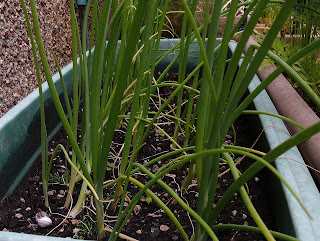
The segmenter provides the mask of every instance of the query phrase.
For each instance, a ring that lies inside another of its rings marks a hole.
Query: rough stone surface
[[[0,0],[0,116],[4,115],[5,113],[35,89],[37,88],[37,83],[30,41],[29,40],[25,19],[19,0]],[[57,56],[60,66],[62,67],[69,63],[72,57],[71,48],[71,36],[69,6],[69,0],[37,0],[38,13],[43,39],[46,49],[52,73],[58,72],[52,55],[49,50],[52,49]],[[29,1],[26,2],[29,14],[30,10]]]

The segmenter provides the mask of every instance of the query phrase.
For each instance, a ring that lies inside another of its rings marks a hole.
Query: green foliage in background
[[[320,33],[320,0],[300,0],[292,12],[290,17],[286,22],[282,30],[281,36],[280,38],[276,38],[272,46],[273,52],[286,61],[295,54],[303,47],[316,40]],[[316,49],[292,65],[293,68],[306,83],[308,83],[315,93],[320,97],[320,50]],[[268,6],[265,10],[260,20],[268,26],[270,27],[276,17],[281,5],[280,1],[276,1],[279,3],[274,3],[268,4]],[[253,37],[261,44],[265,36],[262,33]],[[295,87],[300,86],[289,77],[288,78]],[[283,35],[290,35],[291,39],[289,43]],[[268,65],[268,60],[265,65]]]

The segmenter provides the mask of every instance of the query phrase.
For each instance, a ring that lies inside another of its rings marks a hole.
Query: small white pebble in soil
[[[166,225],[161,225],[160,228],[161,231],[165,232],[169,230],[170,228]]]
[[[174,174],[167,173],[167,174],[164,175],[168,177],[174,178],[177,176]]]
[[[25,203],[25,199],[21,197],[20,200],[22,203]]]
[[[16,215],[15,213],[15,217],[18,219],[20,219],[24,216],[22,214],[18,213]]]
[[[36,214],[35,218],[37,222],[40,227],[46,227],[52,225],[52,221],[47,215],[44,211],[41,211]]]
[[[232,216],[235,217],[237,214],[237,210],[233,210],[232,212]]]
[[[55,195],[53,194],[57,191],[56,190],[52,190],[47,192],[49,196]]]
[[[28,207],[24,210],[26,211],[30,211],[31,209],[32,208]]]
[[[58,194],[57,197],[57,199],[60,199],[64,197],[64,195],[60,194]]]
[[[243,214],[242,218],[245,219],[247,218],[247,215],[245,214]]]
[[[261,180],[257,177],[254,177],[255,182],[259,182]]]
[[[140,229],[135,232],[140,235],[141,233],[142,235],[142,231]]]
[[[73,231],[74,234],[76,234],[80,232],[81,230],[78,228],[74,228]]]

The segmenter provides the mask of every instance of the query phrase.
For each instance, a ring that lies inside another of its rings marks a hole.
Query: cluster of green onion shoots
[[[40,32],[35,0],[30,0],[31,18],[28,14],[24,0],[21,0],[26,19],[33,50],[39,84],[42,124],[42,133],[43,187],[46,205],[49,206],[47,193],[49,174],[53,158],[58,148],[63,151],[71,169],[68,197],[64,207],[69,207],[75,183],[81,181],[82,187],[76,204],[69,215],[74,218],[80,213],[86,199],[89,195],[94,197],[98,235],[98,239],[103,239],[109,232],[109,240],[114,240],[118,237],[138,202],[146,192],[170,218],[179,231],[183,240],[219,240],[215,234],[217,217],[235,192],[239,192],[257,227],[239,226],[233,225],[232,228],[259,231],[269,240],[281,239],[297,240],[286,235],[269,230],[254,207],[244,187],[245,183],[264,167],[269,168],[289,189],[298,201],[303,205],[290,187],[271,164],[276,158],[294,146],[308,139],[320,130],[320,122],[310,126],[262,156],[255,150],[232,145],[224,145],[223,141],[228,130],[251,102],[279,74],[285,70],[295,79],[300,80],[290,66],[319,45],[320,41],[315,41],[299,51],[286,62],[272,55],[269,49],[296,4],[297,0],[279,1],[282,5],[281,9],[261,46],[252,46],[243,58],[243,50],[264,9],[271,1],[266,0],[239,1],[215,0],[213,10],[209,12],[210,0],[205,1],[205,6],[202,26],[198,27],[194,17],[197,10],[198,0],[181,0],[184,12],[179,44],[159,54],[159,45],[170,0],[105,0],[101,9],[96,0],[88,0],[81,38],[77,20],[74,0],[70,0],[73,60],[73,94],[71,102],[65,91],[64,100],[60,100],[54,86]],[[177,100],[177,107],[171,117],[175,122],[174,136],[170,137],[173,149],[167,153],[142,165],[137,160],[138,153],[144,144],[149,132],[164,109],[175,96]],[[41,93],[40,64],[44,71],[55,106],[72,147],[71,158],[63,145],[58,145],[50,161],[47,155],[47,142],[44,109]],[[190,165],[190,171],[184,186],[196,176],[199,195],[196,211],[194,210],[160,178],[184,164]],[[194,234],[190,238],[179,221],[167,206],[149,188],[156,183],[177,201],[196,221]],[[121,154],[121,161],[116,179],[106,175],[106,171],[110,149],[115,131],[124,119],[127,123],[124,145]],[[178,83],[171,83],[175,89],[169,98],[165,99],[157,112],[149,112],[149,103],[157,89],[163,87],[165,77],[173,64],[179,60]],[[247,88],[263,60],[270,56],[280,67],[251,94],[244,98]],[[227,162],[235,180],[213,208],[213,204],[217,187],[219,164],[221,157]],[[113,227],[105,226],[104,217],[107,199],[103,194],[104,189],[112,188],[115,184],[117,188],[113,198],[112,208],[118,206],[118,218]],[[255,160],[254,164],[240,175],[229,153],[244,155]],[[195,42],[199,44],[198,65],[186,76],[186,70],[190,44]],[[242,32],[236,49],[232,57],[228,58],[228,44],[235,35],[239,34],[240,26],[250,12],[250,19]],[[173,52],[177,53],[170,64],[156,81],[153,80],[154,71],[161,60]],[[147,167],[160,160],[175,155],[174,159],[154,173],[150,172]],[[188,87],[190,94],[185,112],[181,108],[183,90],[192,76],[194,85]],[[228,16],[221,43],[216,40],[220,16]],[[124,206],[129,183],[137,186],[140,190],[131,200],[127,206]],[[233,26],[235,14],[239,8],[246,5],[246,10],[238,24]],[[136,171],[148,175],[148,182],[143,184],[132,176]],[[86,31],[90,9],[92,21],[89,34],[89,50],[86,49]],[[305,91],[319,107],[320,101],[310,88],[305,87]],[[177,139],[179,133],[183,133],[184,139],[183,147],[178,144]],[[78,117],[81,101],[83,106],[82,120]],[[81,136],[77,131],[77,125],[81,125]],[[242,65],[238,68],[239,59],[243,59]],[[194,96],[198,94],[198,100],[194,101]],[[218,228],[229,228],[226,224]],[[60,81],[64,87],[63,75]],[[66,111],[62,106],[65,101]]]

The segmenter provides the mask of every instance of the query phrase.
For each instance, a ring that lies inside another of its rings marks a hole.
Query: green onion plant
[[[299,1],[299,3],[294,10],[293,15],[294,22],[292,34],[299,35],[300,37],[301,38],[296,41],[299,43],[303,45],[304,46],[319,37],[319,32],[320,10],[320,1],[318,0],[306,0],[302,1]]]
[[[303,207],[303,204],[283,178],[271,164],[279,156],[294,146],[309,138],[320,130],[320,122],[305,129],[262,157],[253,150],[233,145],[223,145],[224,138],[236,119],[242,114],[257,94],[263,90],[281,71],[286,71],[295,78],[300,81],[291,65],[311,51],[307,46],[285,62],[278,59],[280,68],[253,93],[244,98],[248,86],[265,58],[275,58],[269,50],[282,27],[296,5],[297,1],[283,1],[279,12],[261,46],[252,46],[244,57],[243,50],[258,21],[269,1],[237,1],[215,0],[211,11],[212,1],[206,1],[202,24],[199,28],[195,19],[198,1],[182,0],[178,3],[183,7],[183,15],[180,42],[165,50],[159,48],[165,23],[169,17],[167,10],[171,0],[138,1],[134,0],[105,0],[100,8],[97,0],[88,0],[81,38],[76,16],[74,0],[70,0],[73,60],[73,94],[70,103],[67,97],[60,101],[53,82],[40,32],[35,0],[30,0],[32,27],[26,10],[25,15],[28,23],[30,39],[37,44],[41,64],[50,89],[52,98],[72,148],[72,158],[63,145],[58,145],[56,150],[61,149],[64,153],[71,169],[68,198],[71,198],[75,182],[82,181],[82,187],[77,202],[70,215],[74,217],[80,212],[87,197],[93,196],[95,205],[98,239],[104,239],[108,233],[109,240],[117,239],[141,197],[149,196],[169,216],[184,240],[218,240],[214,230],[221,228],[245,229],[260,232],[269,240],[280,238],[291,240],[296,239],[269,230],[253,205],[244,186],[248,180],[264,167],[269,168],[289,189]],[[162,180],[163,176],[185,164],[190,165],[189,181],[196,175],[199,195],[197,207],[195,211]],[[257,227],[235,226],[216,226],[217,217],[233,195],[238,190]],[[143,164],[139,160],[139,154],[150,132],[154,127],[172,142],[172,150]],[[195,233],[190,236],[170,209],[149,189],[156,183],[171,196],[196,220]],[[121,152],[119,156],[121,160],[118,171],[113,178],[106,170],[110,165],[112,140],[121,123],[126,123],[125,138]],[[230,167],[234,181],[213,209],[213,205],[218,184],[219,162],[222,157]],[[248,169],[240,175],[231,157],[231,153],[248,156],[256,162]],[[250,12],[250,19],[242,33],[234,54],[229,59],[228,44],[238,32],[240,26]],[[195,43],[199,46],[197,66],[188,73],[187,69],[190,46]],[[170,135],[156,123],[162,115],[172,119],[175,123],[174,134]],[[113,227],[107,226],[104,219],[107,207],[117,210],[119,216]],[[174,53],[172,61],[163,71],[158,79],[154,79],[154,73],[161,60]],[[164,81],[171,67],[179,60],[178,82],[174,83]],[[221,15],[228,16],[222,40],[217,40],[219,21]],[[157,96],[157,89],[170,85],[175,89],[167,99]],[[172,157],[170,161],[154,174],[147,167],[166,158]],[[89,43],[90,49],[86,49],[86,31],[90,9],[92,21]],[[247,9],[238,24],[234,25],[235,12],[246,4]],[[127,195],[128,185],[135,185],[141,190],[129,200]],[[153,97],[162,102],[157,111],[150,111],[150,104]],[[191,93],[184,111],[181,107],[183,98],[183,88]],[[303,89],[319,107],[319,99],[310,88]],[[133,176],[138,172],[145,174],[150,178],[143,184]],[[166,114],[164,110],[171,107],[170,101],[176,98],[179,107]],[[111,191],[114,185],[116,189],[111,200],[104,195],[105,190]],[[45,174],[51,170],[46,156],[43,160]],[[176,138],[179,134],[185,138],[181,145]],[[80,102],[84,111],[79,119]],[[37,57],[35,57],[36,69],[39,70]],[[77,132],[77,125],[81,125],[81,133]],[[238,69],[238,62],[243,58],[242,65]],[[67,110],[63,110],[63,101],[66,102]],[[45,126],[43,122],[42,129],[45,137]],[[65,207],[71,203],[67,198]],[[192,85],[187,85],[193,77]],[[44,136],[43,145],[47,142]],[[25,7],[24,0],[20,2]],[[314,46],[319,47],[318,41]],[[111,207],[107,204],[112,201]],[[128,205],[124,205],[127,199]]]

